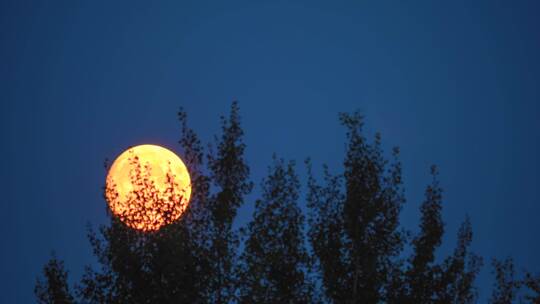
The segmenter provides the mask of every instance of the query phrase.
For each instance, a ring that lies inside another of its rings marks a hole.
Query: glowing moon
[[[145,231],[155,231],[166,225],[175,221],[183,214],[188,204],[191,193],[191,183],[189,174],[185,165],[177,155],[168,149],[155,145],[140,145],[128,149],[118,156],[109,170],[106,180],[105,195],[112,213],[128,226],[135,229]]]

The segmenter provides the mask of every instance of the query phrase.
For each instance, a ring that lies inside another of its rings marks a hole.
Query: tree
[[[228,303],[235,294],[234,274],[232,270],[235,262],[235,254],[238,243],[236,232],[232,230],[232,225],[237,209],[243,201],[243,196],[251,190],[251,184],[247,179],[249,170],[243,159],[244,145],[241,140],[243,132],[240,126],[239,109],[236,102],[232,104],[229,120],[222,119],[223,134],[218,144],[217,154],[208,156],[208,165],[211,174],[208,178],[204,173],[204,151],[194,131],[187,126],[187,114],[181,109],[178,115],[182,128],[182,136],[180,142],[184,149],[186,163],[192,176],[192,185],[194,194],[188,207],[181,219],[157,231],[143,232],[129,228],[119,219],[110,215],[110,225],[101,227],[99,233],[90,230],[89,238],[100,266],[98,270],[87,267],[78,289],[78,295],[83,301],[93,303],[190,303],[205,302]],[[157,194],[148,178],[148,168],[139,164],[135,155],[131,165],[135,173],[131,182],[142,187],[134,187],[133,199],[139,198],[159,200],[168,198]],[[219,189],[215,194],[210,194],[210,181]],[[106,194],[114,196],[114,189]]]
[[[437,168],[433,165],[431,169],[432,179],[432,183],[427,186],[425,193],[425,199],[420,208],[421,213],[420,226],[420,232],[412,241],[412,247],[413,251],[409,259],[407,268],[400,272],[396,272],[392,286],[389,290],[388,299],[390,303],[429,303],[435,300],[436,271],[438,267],[435,263],[435,251],[441,244],[444,231],[444,225],[441,214],[442,206],[442,193],[437,176]]]
[[[312,209],[309,234],[314,253],[319,263],[327,297],[336,303],[377,303],[384,300],[384,291],[389,282],[389,275],[396,266],[394,259],[403,247],[404,237],[399,228],[399,215],[404,199],[401,184],[401,165],[397,158],[399,151],[394,149],[394,161],[390,164],[384,159],[381,147],[380,135],[376,135],[374,143],[370,144],[362,134],[363,118],[359,113],[339,115],[341,122],[347,129],[347,149],[344,165],[344,173],[333,178],[325,168],[326,186],[318,186],[311,175],[308,182],[308,206]]]
[[[240,123],[238,102],[232,102],[231,111],[228,119],[222,117],[222,136],[218,142],[217,138],[217,151],[209,155],[209,165],[211,181],[218,190],[210,199],[209,207],[211,220],[211,238],[210,259],[211,275],[208,279],[208,300],[213,303],[228,303],[234,299],[235,287],[234,266],[236,262],[236,250],[239,244],[237,232],[233,230],[232,224],[238,209],[243,202],[244,196],[252,190],[252,183],[248,180],[249,174],[249,168],[244,159],[245,145],[242,138],[243,132]]]
[[[347,270],[345,261],[346,240],[342,234],[343,228],[342,206],[343,196],[341,192],[342,179],[337,176],[331,175],[327,167],[324,167],[324,186],[318,184],[313,176],[311,160],[307,159],[306,162],[308,169],[308,183],[307,204],[310,211],[308,221],[308,236],[312,249],[312,254],[316,271],[320,276],[326,297],[331,301],[337,303],[346,303],[348,294],[346,293],[348,284],[350,280],[350,275]]]
[[[196,255],[198,245],[189,238],[189,228],[184,220],[180,220],[164,227],[157,231],[141,231],[130,228],[115,217],[111,217],[111,224],[100,228],[100,236],[92,231],[88,234],[101,269],[95,271],[88,267],[79,287],[79,296],[86,301],[92,303],[195,303],[199,297],[200,284],[198,268],[200,257]],[[136,193],[136,197],[142,197],[142,193]]]
[[[513,260],[509,258],[505,258],[507,259],[501,261],[494,259],[492,261],[492,265],[494,269],[495,279],[494,287],[492,295],[490,299],[489,303],[494,304],[511,304],[515,299],[521,286],[521,282],[515,278],[515,272]]]
[[[472,240],[472,229],[468,219],[464,222],[458,234],[458,243],[453,254],[445,259],[443,263],[437,263],[435,259],[436,249],[441,245],[444,232],[444,225],[441,214],[442,208],[442,190],[439,184],[437,167],[431,166],[432,183],[426,187],[425,200],[421,206],[420,232],[411,241],[412,253],[407,262],[405,267],[395,271],[388,293],[388,302],[393,303],[473,303],[477,297],[474,287],[474,281],[482,263],[481,259],[474,254],[470,253],[468,249]]]
[[[75,302],[70,292],[68,282],[68,274],[64,267],[63,261],[57,259],[54,254],[44,267],[43,274],[45,281],[44,281],[38,277],[34,291],[39,304],[67,304]]]
[[[205,283],[209,276],[208,238],[203,232],[208,217],[205,212],[208,194],[208,180],[202,173],[201,167],[202,159],[202,148],[196,134],[188,127],[186,114],[181,109],[179,116],[182,128],[181,142],[184,150],[186,164],[191,172],[194,195],[182,219],[155,232],[141,232],[129,228],[117,218],[110,216],[110,225],[101,227],[99,233],[89,231],[89,238],[100,266],[98,270],[87,267],[78,289],[78,295],[84,302],[95,303],[190,303],[204,302],[204,291]],[[134,157],[134,171],[142,173],[134,177],[133,183],[137,184],[146,180],[144,171]],[[143,187],[139,190],[148,192],[153,187]],[[136,197],[145,197],[144,193],[137,193]]]
[[[304,245],[303,228],[303,216],[298,206],[300,182],[295,172],[293,161],[287,164],[281,159],[277,160],[274,155],[274,165],[269,169],[269,173],[262,183],[262,198],[256,201],[253,219],[246,227],[247,239],[239,268],[239,285],[240,303],[286,303],[290,302],[299,303],[312,303],[310,283],[306,272],[309,266],[309,258]]]
[[[434,288],[435,294],[435,303],[475,303],[477,294],[474,282],[483,263],[482,258],[469,251],[473,237],[472,226],[469,218],[466,218],[458,231],[457,244],[453,254],[445,259],[445,261],[439,267],[435,268],[435,280],[436,284]]]
[[[536,304],[540,304],[540,275],[534,275],[529,272],[527,272],[524,279],[523,284],[524,285],[529,289],[529,293],[525,295],[525,299],[530,303]]]
[[[308,205],[311,211],[309,237],[321,274],[327,298],[334,303],[379,303],[383,301],[390,303],[472,303],[475,297],[474,281],[482,263],[480,258],[468,251],[472,238],[472,230],[469,220],[465,221],[458,234],[458,243],[453,254],[440,263],[435,263],[435,251],[440,245],[444,230],[441,214],[442,206],[442,190],[439,185],[436,168],[432,167],[433,183],[426,188],[426,198],[421,207],[420,233],[409,243],[405,232],[399,228],[399,215],[405,199],[403,194],[399,150],[394,147],[391,161],[385,160],[381,145],[381,137],[376,133],[374,143],[368,143],[362,132],[363,118],[358,113],[340,115],[341,122],[347,129],[347,150],[344,165],[344,173],[332,176],[325,167],[324,174],[325,186],[318,186],[311,172],[311,165],[308,161]],[[412,246],[412,256],[404,261],[399,257],[405,245]]]
[[[507,304],[518,303],[527,303],[536,304],[540,303],[540,276],[536,276],[526,270],[522,276],[518,277],[518,273],[516,272],[514,262],[512,258],[508,257],[502,260],[494,259],[492,261],[493,273],[495,277],[492,293],[489,303],[494,304]]]

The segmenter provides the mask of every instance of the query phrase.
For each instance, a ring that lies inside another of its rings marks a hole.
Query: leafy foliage
[[[73,303],[74,300],[70,292],[67,280],[68,275],[64,268],[63,262],[59,260],[53,255],[53,256],[44,267],[43,274],[46,281],[38,279],[34,290],[38,303],[43,304],[48,304],[59,303],[66,304]]]
[[[253,219],[247,226],[247,239],[240,263],[239,285],[240,303],[285,303],[292,299],[297,303],[312,303],[310,282],[307,273],[309,258],[303,243],[303,217],[298,205],[300,183],[295,171],[293,162],[285,164],[283,160],[277,160],[274,156],[274,165],[270,169],[269,176],[262,182],[262,199],[256,201]]]
[[[389,165],[383,157],[379,134],[371,145],[362,134],[363,120],[357,112],[352,115],[342,114],[340,118],[342,123],[347,129],[347,151],[344,163],[344,174],[332,177],[325,168],[325,179],[328,185],[318,186],[311,174],[308,183],[308,205],[312,210],[309,234],[314,253],[318,260],[326,289],[327,297],[336,303],[357,303],[361,301],[368,303],[376,303],[384,300],[384,291],[392,269],[396,266],[394,259],[400,251],[404,243],[403,233],[398,229],[399,221],[399,213],[404,200],[401,184],[401,166],[397,159],[398,149],[394,150],[395,161]]]
[[[495,277],[495,281],[490,303],[497,304],[515,303],[517,299],[519,303],[532,303],[536,304],[540,303],[540,276],[527,272],[520,278],[516,272],[513,259],[508,257],[503,260],[492,259],[493,270]]]
[[[44,267],[43,278],[38,279],[35,290],[38,303],[71,303],[77,301],[84,303],[316,303],[473,303],[478,299],[474,282],[483,261],[470,250],[473,237],[471,221],[467,218],[459,229],[455,250],[446,257],[436,257],[445,232],[442,216],[443,198],[436,167],[431,167],[432,181],[427,187],[420,211],[419,233],[413,234],[400,227],[400,214],[405,202],[399,149],[394,148],[388,160],[383,149],[379,133],[370,142],[363,133],[363,117],[358,113],[340,115],[341,124],[346,128],[346,149],[342,172],[334,174],[324,165],[322,180],[316,178],[311,160],[305,160],[308,172],[305,202],[307,209],[307,224],[300,206],[304,203],[299,179],[294,164],[275,157],[266,178],[262,180],[260,198],[256,200],[253,218],[240,232],[233,226],[239,206],[244,205],[253,185],[250,181],[238,103],[233,101],[229,117],[222,117],[221,134],[207,151],[194,131],[188,125],[186,112],[181,109],[178,114],[181,128],[180,146],[192,180],[192,198],[181,219],[160,228],[144,232],[130,228],[119,218],[108,213],[111,222],[95,231],[89,228],[89,239],[99,267],[87,267],[73,294],[70,290],[63,263],[54,257]],[[523,278],[516,278],[513,261],[493,261],[496,282],[490,303],[512,303],[516,298],[530,303],[540,303],[540,278],[527,272]],[[144,206],[146,200],[172,201],[181,194],[170,192],[156,196],[147,178],[151,173],[133,157],[135,191],[132,202]]]
[[[211,244],[209,260],[211,269],[211,274],[208,279],[208,300],[213,303],[230,303],[235,297],[235,283],[234,267],[237,258],[236,253],[239,243],[237,231],[233,231],[232,225],[238,209],[243,202],[243,197],[251,191],[252,183],[248,181],[249,169],[244,159],[245,145],[242,140],[243,131],[240,125],[239,107],[237,102],[233,102],[229,119],[222,117],[222,136],[217,145],[217,152],[208,156],[211,180],[218,190],[210,199],[209,209],[211,214],[211,225],[209,231],[211,235]]]
[[[87,267],[78,289],[79,298],[88,303],[191,303],[204,302],[210,266],[208,257],[209,247],[209,240],[202,231],[208,226],[209,218],[207,210],[209,181],[202,171],[203,151],[199,140],[195,134],[187,125],[187,117],[181,109],[179,116],[182,127],[182,136],[180,141],[185,151],[185,162],[191,173],[193,194],[190,203],[182,219],[154,232],[146,233],[131,229],[115,217],[111,217],[111,224],[100,228],[100,234],[90,231],[89,238],[101,268],[97,271]]]
[[[142,165],[139,158],[133,150],[129,150],[130,181],[133,186],[133,190],[129,192],[126,198],[126,202],[121,205],[113,206],[113,209],[117,212],[116,216],[123,222],[130,227],[141,230],[148,231],[155,231],[159,229],[163,226],[171,223],[179,217],[185,208],[186,203],[184,189],[179,190],[169,163],[166,175],[165,189],[161,190],[157,187],[152,177],[151,166],[147,163]],[[105,195],[108,201],[115,203],[119,195],[116,183],[108,181],[105,190]]]
[[[530,273],[526,273],[525,280],[524,278],[523,285],[529,289],[529,293],[524,296],[524,297],[529,303],[540,304],[540,275],[536,276]]]
[[[514,262],[508,258],[502,261],[494,259],[492,262],[494,268],[495,278],[495,287],[492,294],[490,301],[491,304],[503,304],[512,303],[515,299],[517,295],[518,290],[521,284],[515,277]]]
[[[420,232],[412,241],[413,252],[409,262],[408,268],[405,272],[405,288],[400,289],[399,297],[395,299],[396,302],[400,301],[414,303],[426,303],[434,300],[435,297],[437,284],[436,279],[439,274],[441,267],[435,264],[435,251],[441,244],[444,231],[444,226],[441,215],[442,205],[442,190],[439,185],[437,177],[437,170],[434,165],[431,170],[433,178],[432,184],[427,187],[425,193],[425,200],[421,206]]]

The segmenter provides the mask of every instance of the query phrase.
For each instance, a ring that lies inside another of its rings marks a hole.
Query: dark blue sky
[[[247,156],[255,182],[264,176],[273,152],[300,162],[310,155],[317,165],[327,162],[335,172],[341,167],[345,135],[337,120],[338,112],[360,109],[367,117],[367,132],[381,131],[386,147],[401,146],[408,202],[403,213],[403,225],[414,230],[430,164],[439,164],[445,193],[444,218],[448,228],[442,255],[453,247],[458,224],[469,214],[475,231],[474,250],[486,258],[512,255],[519,266],[540,272],[539,220],[540,86],[540,7],[537,1],[414,1],[415,5],[383,1],[355,1],[295,2],[175,1],[150,4],[146,1],[122,3],[87,1],[1,1],[0,6],[1,177],[2,197],[0,303],[32,303],[34,281],[53,249],[66,263],[72,278],[79,278],[84,264],[93,262],[84,225],[106,223],[105,206],[101,194],[105,174],[102,163],[106,157],[113,158],[128,146],[143,143],[157,143],[179,151],[176,112],[181,105],[187,109],[191,123],[206,142],[219,130],[219,115],[226,112],[232,99],[239,99],[246,133]],[[479,282],[483,299],[489,291],[489,271],[485,266]],[[239,215],[240,223],[250,219],[252,196]]]

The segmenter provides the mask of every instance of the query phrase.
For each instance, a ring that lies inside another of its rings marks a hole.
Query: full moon
[[[140,145],[128,149],[118,156],[109,170],[106,180],[105,196],[112,213],[128,226],[141,231],[157,231],[162,227],[175,221],[181,217],[187,207],[191,193],[191,183],[189,174],[185,165],[177,155],[168,149],[155,145]]]

